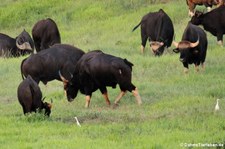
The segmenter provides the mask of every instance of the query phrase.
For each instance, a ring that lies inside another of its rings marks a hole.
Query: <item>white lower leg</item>
[[[126,92],[122,91],[121,91],[119,95],[117,97],[114,103],[114,104],[118,104],[118,103],[123,96],[124,96]]]
[[[184,69],[184,73],[187,74],[189,70],[189,69],[185,67]]]
[[[136,89],[132,91],[132,92],[135,97],[138,104],[139,105],[143,104],[142,103],[142,101],[137,88],[134,88]]]
[[[86,101],[85,108],[88,108],[90,104],[91,97],[88,95],[85,97]]]
[[[195,65],[195,68],[196,72],[199,72],[199,68],[198,65]]]
[[[223,42],[224,41],[220,40],[218,41],[218,45],[223,46]]]
[[[207,12],[210,12],[211,11],[211,7],[207,7]]]
[[[193,12],[189,10],[189,15],[190,17],[194,16],[194,12]]]
[[[202,66],[202,70],[205,71],[205,64],[203,63],[200,65]]]
[[[110,101],[108,97],[108,94],[106,93],[104,93],[103,96],[105,100],[107,105],[110,105]]]
[[[141,45],[141,52],[143,55],[144,51],[144,47],[145,46]]]

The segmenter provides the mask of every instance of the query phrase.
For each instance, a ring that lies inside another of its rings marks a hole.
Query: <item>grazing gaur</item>
[[[173,43],[176,48],[176,49],[172,50],[176,53],[179,53],[180,51],[180,61],[183,63],[184,69],[185,67],[184,72],[187,73],[188,71],[188,64],[190,64],[194,63],[196,71],[200,71],[199,70],[198,66],[201,64],[203,69],[204,69],[204,64],[206,56],[208,43],[206,33],[199,27],[189,22],[183,34],[182,41],[178,42],[178,43],[174,41]]]
[[[40,89],[37,83],[33,80],[31,76],[28,76],[26,79],[21,82],[18,88],[17,93],[18,98],[19,102],[21,105],[23,109],[23,113],[26,114],[26,113],[35,112],[38,110],[46,109],[45,110],[45,115],[49,116],[51,112],[51,104],[50,104],[46,102],[44,103],[42,100],[42,94]]]
[[[33,41],[30,35],[24,30],[23,30],[20,35],[19,35],[15,38],[13,38],[5,34],[1,33],[0,34],[0,56],[7,57],[16,57],[27,54],[33,53],[34,45]]]
[[[194,15],[194,10],[197,4],[198,5],[205,5],[207,8],[208,13],[211,9],[213,5],[219,5],[220,1],[219,3],[219,0],[186,0],[186,2],[189,8],[189,16],[193,17],[192,16]]]
[[[72,79],[69,84],[68,83],[66,87],[67,97],[68,101],[72,101],[76,97],[79,89],[81,93],[86,95],[86,102],[85,107],[89,107],[90,102],[93,91],[94,93],[98,89],[100,90],[107,104],[110,105],[110,102],[108,97],[107,88],[105,87],[109,86],[115,88],[118,83],[121,90],[121,92],[114,102],[114,105],[118,105],[118,103],[127,91],[131,91],[136,98],[138,104],[142,103],[140,96],[137,89],[131,82],[132,75],[131,73],[133,64],[127,60],[121,58],[106,54],[99,50],[95,50],[83,55],[78,62]],[[62,74],[61,76],[62,80],[64,77]]]
[[[60,33],[56,24],[52,19],[48,18],[47,19],[38,21],[34,26],[32,30],[32,35],[34,42],[37,53],[38,52],[42,50],[46,49],[53,45],[57,43],[61,43],[61,40]]]
[[[196,12],[194,16],[192,17],[191,22],[196,25],[202,25],[205,30],[209,32],[213,35],[217,37],[218,44],[222,46],[223,44],[223,34],[225,34],[225,5],[221,6],[212,10],[213,11],[204,14],[201,12]]]
[[[173,24],[169,16],[161,9],[157,12],[151,12],[145,15],[142,19],[140,23],[135,27],[134,27],[133,31],[139,27],[141,24],[141,38],[142,40],[141,51],[143,54],[146,43],[149,38],[150,46],[154,54],[155,55],[159,56],[163,54],[165,47],[170,47],[172,43],[174,34],[174,29]]]
[[[84,53],[83,51],[73,46],[65,44],[56,44],[50,48],[41,51],[36,54],[31,55],[27,58],[22,61],[21,66],[21,74],[23,79],[29,75],[30,75],[38,84],[41,80],[46,86],[47,82],[51,81],[55,79],[62,81],[64,81],[63,82],[65,86],[68,82],[66,81],[72,79],[72,75],[75,69],[77,62]],[[60,75],[59,77],[60,72],[66,79],[66,80],[61,80]]]

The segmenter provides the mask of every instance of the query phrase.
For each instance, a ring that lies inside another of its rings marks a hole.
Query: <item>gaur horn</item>
[[[62,76],[60,71],[59,69],[59,74],[60,78],[62,81],[68,83],[66,82],[70,82]]]
[[[20,45],[18,42],[18,40],[16,40],[16,45],[19,49],[24,50],[31,50],[32,52],[33,48],[32,50],[31,46],[29,42],[24,42],[24,43]]]
[[[192,43],[190,43],[190,47],[193,48],[197,46],[198,46],[199,42],[199,38],[196,42]]]
[[[41,99],[43,100],[41,101],[44,101],[46,97],[45,97]]]

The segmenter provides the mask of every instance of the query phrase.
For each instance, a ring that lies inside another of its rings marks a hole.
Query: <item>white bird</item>
[[[217,102],[215,107],[215,111],[218,111],[220,109],[219,106],[219,99],[217,99]]]
[[[74,117],[78,126],[81,127],[80,123],[79,122],[77,117]]]

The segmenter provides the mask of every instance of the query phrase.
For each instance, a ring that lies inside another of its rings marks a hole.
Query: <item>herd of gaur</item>
[[[72,101],[77,95],[79,90],[85,96],[86,102],[85,107],[89,107],[92,93],[99,89],[108,105],[110,105],[110,101],[108,97],[107,90],[108,85],[114,89],[118,83],[121,91],[116,99],[114,103],[114,107],[118,106],[120,99],[124,96],[127,91],[132,92],[138,104],[143,104],[136,86],[132,82],[132,63],[126,59],[107,54],[99,50],[90,51],[86,53],[80,49],[71,45],[61,43],[60,33],[56,23],[51,18],[38,21],[34,26],[32,30],[32,37],[24,30],[17,38],[12,38],[7,35],[0,33],[0,55],[6,57],[15,57],[27,54],[31,54],[21,62],[21,73],[23,80],[18,87],[17,93],[19,102],[23,109],[24,114],[44,110],[46,115],[50,116],[52,104],[43,101],[42,93],[38,85],[41,80],[44,84],[55,79],[63,82],[65,93],[68,101]],[[225,7],[222,0],[186,0],[192,16],[191,20],[187,24],[180,42],[174,42],[174,29],[172,21],[165,11],[161,9],[156,12],[150,12],[143,17],[138,25],[134,27],[133,31],[141,26],[141,37],[142,41],[141,48],[143,54],[147,40],[149,40],[150,48],[155,56],[161,56],[166,48],[170,47],[173,44],[176,48],[172,50],[176,53],[180,53],[180,60],[183,64],[185,73],[188,73],[188,64],[195,64],[196,71],[200,71],[198,67],[201,63],[203,69],[206,56],[208,43],[205,31],[197,25],[202,25],[205,30],[217,37],[218,44],[223,45],[223,34],[225,34]],[[209,6],[215,4],[220,6],[206,13],[198,12],[200,11],[193,12],[194,6],[203,4]],[[33,52],[35,47],[36,53]]]

